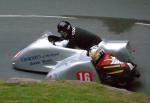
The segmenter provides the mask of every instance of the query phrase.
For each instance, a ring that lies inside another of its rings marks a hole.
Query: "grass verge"
[[[70,81],[53,81],[33,82],[27,82],[23,81],[23,82],[12,83],[0,82],[0,99],[1,103],[149,103],[150,101],[150,95],[148,94],[139,93],[135,93],[124,90],[113,88],[96,83],[92,82],[88,82]]]

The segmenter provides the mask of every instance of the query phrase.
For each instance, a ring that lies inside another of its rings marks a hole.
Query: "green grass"
[[[35,83],[25,83],[27,82],[21,83],[8,83],[0,82],[0,102],[3,103],[150,103],[150,95],[146,94],[138,93],[134,93],[126,91],[110,89],[100,84],[91,82],[89,83],[85,82],[69,81],[45,81],[47,82]]]

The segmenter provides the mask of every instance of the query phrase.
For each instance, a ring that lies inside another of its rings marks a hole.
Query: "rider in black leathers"
[[[58,23],[57,27],[58,31],[63,39],[64,39],[69,41],[66,47],[71,48],[78,48],[88,50],[94,45],[96,45],[102,41],[100,37],[87,31],[77,27],[72,27],[70,23],[66,21],[62,21]]]

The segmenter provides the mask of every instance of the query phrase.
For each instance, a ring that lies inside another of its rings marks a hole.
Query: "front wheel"
[[[105,84],[116,87],[126,87],[130,86],[130,85],[134,79],[133,77],[126,79],[128,78],[122,78],[110,76],[102,75],[100,75],[101,83],[104,84]]]
[[[118,86],[125,87],[128,85],[128,82],[127,82],[123,81],[125,82],[120,82],[119,81]]]

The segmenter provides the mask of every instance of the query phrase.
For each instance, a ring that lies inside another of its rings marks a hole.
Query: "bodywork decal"
[[[77,80],[84,81],[92,81],[93,77],[91,72],[81,71],[80,71],[76,73],[76,76]]]

